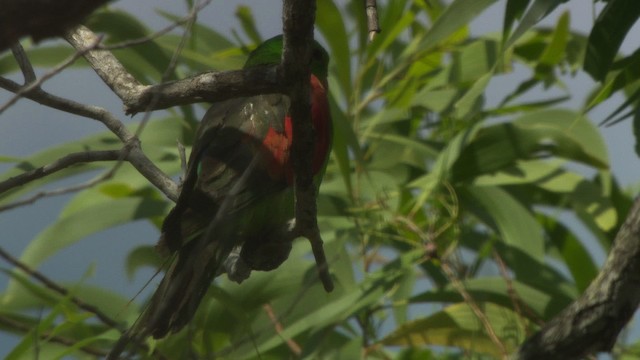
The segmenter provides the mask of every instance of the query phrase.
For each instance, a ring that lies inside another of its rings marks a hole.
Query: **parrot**
[[[248,277],[252,270],[269,271],[276,268],[287,259],[292,248],[294,220],[294,174],[290,151],[293,135],[291,118],[288,114],[290,99],[284,94],[265,94],[227,100],[212,104],[199,124],[176,204],[164,220],[157,249],[172,256],[173,260],[139,320],[138,333],[158,339],[179,331],[190,322],[214,278],[226,272],[230,280],[240,283]],[[311,119],[315,143],[311,163],[316,191],[320,184],[328,161],[332,139],[332,123],[329,107],[327,82],[329,54],[318,42],[314,41],[311,47],[310,74]],[[265,41],[250,53],[243,68],[249,68],[280,64],[284,37],[280,35]]]

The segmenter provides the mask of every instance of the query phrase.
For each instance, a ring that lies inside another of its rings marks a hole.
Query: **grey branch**
[[[377,0],[365,0],[365,9],[367,20],[367,24],[369,40],[372,42],[376,35],[381,32],[379,25],[377,6]]]
[[[85,52],[84,56],[94,70],[98,75],[114,92],[114,93],[126,103],[133,94],[139,93],[144,86],[137,81],[124,67],[109,50],[95,49]],[[82,51],[88,47],[91,43],[97,43],[99,39],[97,35],[84,26],[79,26],[74,29],[70,30],[65,33],[65,38],[77,51]]]
[[[63,111],[96,120],[102,123],[122,141],[128,148],[129,152],[126,159],[131,164],[146,178],[169,198],[176,201],[178,193],[178,187],[173,180],[166,175],[154,164],[146,156],[143,152],[137,138],[125,127],[123,123],[112,114],[103,108],[95,106],[86,105],[50,94],[39,88],[35,88],[21,95],[41,104]],[[15,93],[20,92],[22,86],[8,79],[0,77],[0,87]]]
[[[282,63],[282,72],[288,88],[287,93],[291,99],[290,114],[293,121],[293,131],[292,156],[295,174],[295,211],[296,225],[294,231],[310,241],[315,259],[319,275],[325,289],[328,293],[333,290],[333,282],[330,275],[317,222],[317,206],[316,201],[317,193],[313,178],[310,159],[313,158],[314,143],[313,130],[311,125],[310,100],[310,63],[316,7],[315,0],[285,0],[283,6],[283,19],[284,45]]]
[[[85,57],[91,66],[101,78],[114,92],[122,100],[126,114],[134,114],[139,112],[169,108],[175,106],[204,102],[220,101],[236,97],[257,95],[267,93],[284,92],[283,81],[275,66],[266,70],[262,68],[219,72],[207,72],[185,79],[154,85],[144,85],[137,81],[108,50],[96,49],[86,52]],[[67,32],[65,38],[75,48],[80,51],[98,40],[97,36],[83,25]]]
[[[570,305],[550,321],[538,332],[525,341],[514,358],[519,360],[530,359],[578,359],[593,353],[611,350],[620,332],[635,312],[640,302],[640,197],[635,202],[614,241],[613,246],[601,271],[581,297]]]
[[[105,151],[88,151],[69,154],[52,163],[21,174],[4,181],[0,182],[0,194],[26,184],[30,182],[44,177],[74,165],[90,162],[105,161],[114,161],[119,159],[121,155],[121,151],[117,150],[107,150]]]
[[[2,248],[0,246],[0,257],[23,271],[28,275],[44,285],[46,287],[56,293],[64,297],[68,297],[71,302],[80,308],[93,314],[103,323],[112,328],[117,329],[122,332],[121,324],[110,317],[94,306],[86,303],[77,297],[71,295],[67,289],[59,285],[41,273],[31,268],[12,256]]]
[[[180,105],[185,105],[200,102],[208,102],[221,101],[235,97],[250,96],[267,93],[279,93],[283,92],[277,66],[267,68],[258,68],[220,72],[209,72],[200,74],[184,79],[151,86],[142,87],[138,93],[123,100],[126,112],[131,114],[147,110],[158,110]],[[151,108],[151,100],[155,97],[156,101]]]
[[[24,78],[24,83],[25,85],[36,81],[36,76],[33,67],[24,50],[20,43],[15,43],[12,47],[12,52],[23,74]]]

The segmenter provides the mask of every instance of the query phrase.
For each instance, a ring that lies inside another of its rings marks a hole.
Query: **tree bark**
[[[580,298],[570,305],[550,321],[538,332],[525,341],[514,358],[519,360],[530,359],[578,359],[597,352],[610,351],[615,343],[620,332],[634,314],[640,302],[640,197],[635,202],[616,237],[612,248],[602,270]]]

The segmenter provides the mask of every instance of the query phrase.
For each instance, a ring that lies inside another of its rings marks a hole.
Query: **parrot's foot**
[[[248,279],[251,273],[251,269],[240,256],[242,246],[235,246],[223,263],[224,269],[229,279],[239,284]]]

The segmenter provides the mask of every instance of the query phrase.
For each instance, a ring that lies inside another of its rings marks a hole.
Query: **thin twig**
[[[295,216],[296,222],[294,232],[310,241],[320,278],[325,290],[329,293],[334,287],[324,252],[322,240],[317,222],[317,189],[314,183],[310,160],[314,150],[314,141],[310,110],[310,74],[309,61],[311,57],[311,46],[313,39],[313,30],[316,6],[315,0],[284,0],[283,5],[283,22],[284,44],[281,69],[288,87],[288,94],[291,100],[289,112],[293,121],[292,159],[295,176]]]
[[[22,45],[18,42],[13,45],[11,49],[14,56],[22,72],[24,79],[24,83],[25,85],[33,82],[37,79],[32,65],[26,54]]]
[[[18,90],[12,98],[0,107],[0,114],[1,114],[20,99],[24,95],[38,88],[46,81],[71,65],[78,59],[91,49],[98,45],[102,38],[98,36],[93,42],[89,43],[87,47],[80,49],[50,71],[45,74],[37,80],[36,80]]]
[[[480,321],[487,334],[491,340],[498,349],[502,355],[503,359],[507,359],[508,353],[504,345],[500,340],[487,317],[475,302],[471,295],[467,291],[464,286],[455,274],[447,262],[443,262],[441,267],[453,285],[463,298],[465,302],[471,309]]]
[[[0,314],[0,325],[22,333],[27,333],[34,329],[29,325],[6,316]],[[38,339],[43,339],[49,342],[55,343],[70,347],[74,346],[80,341],[64,337],[57,335],[53,335],[47,332],[39,334]],[[107,353],[106,351],[87,346],[78,347],[78,350],[90,355],[104,357]]]
[[[103,181],[104,181],[110,177],[110,172],[105,172],[102,176],[87,182],[71,186],[48,191],[41,191],[29,197],[4,205],[0,206],[0,212],[11,210],[20,207],[32,204],[41,199],[56,196],[64,195],[84,190],[90,188]]]
[[[381,32],[379,25],[377,6],[377,0],[365,0],[365,9],[367,20],[367,26],[369,41],[373,41],[376,35]]]
[[[175,21],[171,24],[164,28],[146,36],[137,39],[127,40],[120,42],[108,45],[100,45],[97,49],[106,50],[114,50],[118,49],[127,48],[134,46],[140,45],[151,41],[159,37],[168,33],[178,27],[186,23],[192,22],[193,17],[191,13],[190,14],[182,18]],[[203,0],[192,9],[192,13],[195,12],[199,12],[211,3],[212,0]]]
[[[50,107],[63,111],[99,121],[118,137],[122,142],[131,148],[128,154],[127,159],[138,171],[171,200],[176,201],[178,194],[178,187],[176,183],[159,169],[143,152],[138,141],[135,137],[125,126],[120,120],[104,108],[82,104],[77,102],[50,94],[38,88],[23,95],[24,97]],[[6,89],[15,93],[19,92],[22,87],[18,84],[8,79],[0,77],[0,88]]]
[[[32,181],[42,178],[71,166],[83,163],[103,161],[113,161],[118,159],[121,154],[121,150],[107,150],[103,151],[90,151],[74,153],[69,154],[51,163],[13,177],[7,180],[0,182],[0,194],[17,187],[22,186]]]
[[[123,330],[118,322],[114,320],[94,306],[88,304],[73,295],[70,295],[68,290],[53,281],[38,271],[31,268],[14,257],[7,252],[0,246],[0,255],[4,260],[23,271],[28,275],[43,284],[47,288],[65,297],[69,297],[70,301],[81,309],[93,314],[106,325],[122,332]]]
[[[263,308],[269,318],[273,324],[276,331],[281,337],[284,330],[284,328],[280,322],[271,305],[269,304],[264,304]],[[296,356],[300,356],[302,354],[302,350],[299,344],[294,340],[290,338],[284,339],[291,352]]]
[[[523,307],[527,314],[526,318],[534,320],[534,322],[541,326],[544,324],[544,321],[524,302],[522,300],[515,289],[511,278],[508,273],[506,263],[505,265],[504,261],[497,251],[493,252],[494,259],[498,265],[501,275],[505,281],[507,286],[507,291],[516,312],[521,318],[525,318],[522,313],[522,309]],[[530,335],[528,326],[525,330],[527,335]]]

